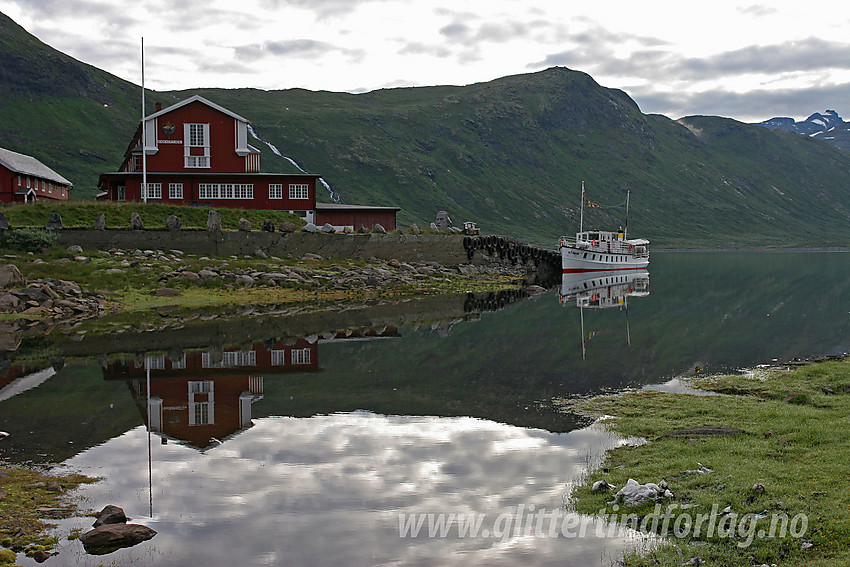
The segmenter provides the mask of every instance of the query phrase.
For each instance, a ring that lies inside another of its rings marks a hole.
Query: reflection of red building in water
[[[149,405],[151,430],[185,441],[196,447],[205,448],[251,426],[251,405],[263,397],[263,373],[318,371],[318,344],[304,339],[299,339],[291,345],[278,341],[274,343],[257,343],[248,350],[237,348],[188,353],[176,360],[166,355],[145,357],[144,361],[122,360],[111,363],[104,372],[107,379],[124,379],[130,381],[141,407],[148,398],[146,372],[150,371],[150,398]]]

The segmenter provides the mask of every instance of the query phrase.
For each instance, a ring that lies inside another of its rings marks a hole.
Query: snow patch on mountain
[[[757,124],[770,129],[780,129],[810,136],[814,136],[831,129],[838,128],[846,131],[848,124],[839,115],[835,110],[830,109],[822,113],[813,113],[806,120],[800,121],[796,121],[792,118],[786,117],[775,117]]]

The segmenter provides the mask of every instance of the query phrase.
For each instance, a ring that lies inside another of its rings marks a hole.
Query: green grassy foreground
[[[631,509],[621,509],[610,503],[613,494],[592,493],[592,483],[603,479],[620,489],[630,477],[641,483],[666,481],[676,498],[661,501],[661,514],[669,513],[666,533],[662,521],[655,531],[668,534],[664,544],[626,555],[625,566],[678,566],[697,557],[706,565],[747,566],[766,564],[836,567],[850,564],[850,444],[846,443],[850,416],[850,360],[819,363],[793,369],[769,369],[736,376],[712,377],[699,380],[694,386],[720,395],[704,396],[641,391],[580,401],[577,408],[594,415],[608,417],[611,428],[624,436],[640,436],[649,442],[639,446],[624,446],[611,451],[601,469],[592,473],[585,484],[572,493],[577,511],[593,515],[602,511],[622,522],[625,514],[635,514],[637,519],[625,519],[628,525],[638,525],[655,511],[655,502]],[[721,424],[744,432],[733,436],[668,436],[680,429]],[[712,509],[716,510],[713,534],[708,533]],[[698,536],[696,530],[700,513],[705,516]],[[703,465],[712,471],[704,474],[695,471]],[[722,514],[728,506],[735,515]]]
[[[170,214],[181,218],[183,229],[206,229],[209,210],[216,210],[222,218],[222,227],[226,230],[236,230],[240,218],[246,218],[255,230],[259,230],[265,219],[271,219],[276,227],[287,221],[293,222],[296,226],[303,226],[306,222],[296,215],[278,211],[223,208],[216,208],[201,206],[177,206],[154,203],[125,203],[82,201],[68,201],[64,202],[40,202],[23,204],[1,205],[0,210],[5,216],[12,228],[32,227],[43,228],[52,213],[58,213],[61,217],[64,228],[92,229],[97,215],[104,214],[107,229],[129,229],[131,213],[138,213],[142,219],[147,230],[166,230],[165,221]]]
[[[0,467],[0,525],[0,564],[15,563],[15,553],[24,553],[30,557],[39,552],[49,552],[59,540],[51,533],[54,525],[49,520],[71,517],[79,511],[77,500],[66,497],[65,493],[84,483],[94,482],[96,479],[77,474],[56,476],[25,468],[13,467]]]

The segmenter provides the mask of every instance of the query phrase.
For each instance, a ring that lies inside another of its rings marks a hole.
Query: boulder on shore
[[[111,505],[107,505],[97,514],[96,519],[93,525],[96,528],[106,524],[122,524],[127,522],[128,520],[123,509],[117,506]]]
[[[221,218],[218,212],[214,210],[210,210],[208,215],[207,224],[207,230],[214,232],[222,232],[222,225]]]
[[[182,222],[180,218],[175,215],[169,215],[166,220],[165,223],[169,231],[176,231],[182,229]]]
[[[4,264],[0,266],[0,288],[19,287],[26,285],[26,280],[15,264]]]
[[[434,222],[436,229],[442,231],[447,230],[454,225],[453,224],[447,212],[443,210],[436,212],[436,217]]]
[[[63,228],[61,217],[58,213],[51,213],[45,227],[48,230],[62,230]]]
[[[667,488],[665,482],[660,485],[650,482],[643,485],[630,478],[620,491],[617,492],[612,503],[622,502],[625,507],[633,507],[638,506],[646,502],[658,500],[665,498],[673,498],[672,492]]]
[[[154,537],[158,533],[149,527],[138,524],[104,524],[80,536],[80,540],[88,554],[99,555],[107,554],[122,548],[131,547]]]
[[[144,230],[144,223],[139,214],[135,212],[131,214],[130,224],[132,230]]]

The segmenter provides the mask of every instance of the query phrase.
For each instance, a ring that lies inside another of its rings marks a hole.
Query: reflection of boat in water
[[[595,308],[621,307],[626,306],[626,297],[641,297],[649,295],[649,272],[644,269],[639,271],[621,272],[601,272],[592,274],[582,273],[563,274],[561,288],[559,294],[559,302],[565,306],[571,298],[575,297],[576,305],[580,307]]]
[[[638,271],[620,272],[616,271],[593,273],[563,273],[559,296],[559,303],[563,306],[570,304],[572,299],[581,310],[582,355],[585,359],[588,339],[584,329],[584,308],[599,309],[618,307],[626,310],[626,332],[627,344],[631,345],[628,318],[628,297],[644,297],[649,295],[649,273],[646,269]]]
[[[649,263],[648,239],[628,239],[628,210],[629,192],[624,203],[626,208],[626,228],[615,231],[583,231],[585,194],[584,183],[582,186],[580,228],[574,240],[567,237],[560,237],[559,242],[559,249],[561,253],[563,274],[611,271],[623,272],[634,270],[645,270]],[[600,206],[588,201],[591,206]]]

